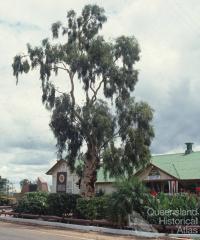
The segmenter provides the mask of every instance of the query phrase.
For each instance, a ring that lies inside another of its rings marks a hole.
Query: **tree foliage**
[[[67,13],[67,22],[64,24],[57,22],[52,25],[52,35],[53,39],[44,39],[39,47],[32,47],[29,43],[27,46],[27,54],[15,56],[13,64],[13,73],[18,83],[18,75],[24,73],[28,73],[30,70],[39,69],[42,89],[42,101],[48,110],[52,112],[50,126],[57,140],[58,154],[66,158],[71,169],[74,170],[75,161],[83,149],[82,147],[85,143],[87,149],[83,155],[83,178],[90,175],[89,180],[85,181],[87,186],[94,188],[94,184],[96,180],[96,172],[100,165],[100,159],[103,158],[104,162],[104,169],[112,175],[119,175],[124,173],[124,171],[131,175],[134,169],[146,164],[149,160],[150,156],[149,146],[154,135],[151,123],[153,116],[152,110],[147,103],[141,102],[137,103],[132,96],[132,93],[138,80],[138,72],[133,65],[139,60],[140,49],[137,41],[134,36],[129,37],[121,36],[110,42],[106,41],[99,33],[103,25],[107,20],[103,9],[96,5],[86,5],[79,16],[72,10]],[[70,88],[66,88],[61,92],[57,87],[56,82],[52,80],[52,74],[56,75],[63,70],[66,74],[66,81],[70,84]],[[76,90],[78,85],[82,86],[83,92],[78,94],[84,97],[84,103],[80,104],[77,100]]]
[[[9,180],[5,178],[1,178],[1,175],[0,178],[0,195],[5,195],[9,194],[9,192],[11,188],[11,184]]]
[[[114,222],[120,225],[126,225],[128,222],[128,215],[133,213],[131,212],[136,211],[140,213],[144,210],[143,209],[144,202],[148,197],[148,191],[141,181],[134,177],[129,178],[131,179],[121,179],[116,185],[116,191],[112,193],[112,194],[109,200],[108,207],[108,218]]]

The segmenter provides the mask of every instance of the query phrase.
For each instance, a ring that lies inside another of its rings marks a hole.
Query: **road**
[[[82,232],[66,230],[59,230],[47,228],[42,228],[38,227],[21,225],[2,222],[0,222],[0,240],[54,240],[115,240],[145,240],[144,238],[132,237],[123,237],[107,235],[91,232]],[[152,239],[148,238],[148,240],[153,240],[153,237]],[[167,238],[161,238],[164,239],[169,239]]]
[[[53,240],[112,240],[114,239],[125,240],[131,239],[128,237],[121,238],[117,236],[113,236],[103,235],[92,232],[81,232],[66,230],[59,230],[47,228],[43,228],[31,226],[19,225],[8,223],[0,222],[0,240]],[[142,239],[138,238],[136,238],[140,240]]]

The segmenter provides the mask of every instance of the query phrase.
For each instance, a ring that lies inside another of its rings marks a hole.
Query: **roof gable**
[[[66,160],[61,159],[57,161],[56,164],[55,164],[45,173],[48,175],[52,175],[55,170],[63,163],[67,163]]]
[[[168,180],[177,179],[176,176],[174,176],[170,174],[156,166],[151,163],[148,165],[143,169],[142,169],[137,172],[136,172],[135,176],[139,178],[139,179],[143,181],[147,181],[152,180],[150,181],[164,180],[162,179]]]

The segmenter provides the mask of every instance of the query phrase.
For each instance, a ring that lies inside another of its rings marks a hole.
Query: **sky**
[[[139,79],[133,95],[139,100],[147,101],[154,110],[154,124],[155,136],[151,148],[153,154],[177,152],[183,152],[185,148],[184,143],[189,141],[194,143],[194,150],[200,150],[200,86],[199,82],[200,70],[200,44],[199,40],[200,34],[200,0],[194,0],[103,0],[72,0],[42,0],[9,0],[0,2],[0,114],[0,176],[9,178],[18,189],[20,180],[27,178],[33,180],[40,176],[44,178],[50,183],[52,179],[44,174],[56,161],[56,142],[49,126],[50,113],[44,107],[41,102],[41,90],[39,76],[36,71],[20,77],[18,86],[16,86],[11,67],[13,58],[16,54],[25,52],[26,44],[30,42],[33,46],[40,44],[41,40],[47,37],[51,37],[50,30],[51,24],[59,20],[65,23],[67,10],[73,9],[79,13],[85,4],[97,4],[105,9],[108,20],[101,33],[107,39],[111,40],[121,35],[135,36],[140,44],[141,52],[141,59],[137,66],[139,73]]]

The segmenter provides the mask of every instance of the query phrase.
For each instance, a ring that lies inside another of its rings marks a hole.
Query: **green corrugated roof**
[[[157,155],[152,157],[151,162],[153,164],[168,173],[180,179],[200,179],[200,152],[193,152],[189,154],[177,153],[179,154],[171,154]]]
[[[114,178],[110,178],[108,175],[105,179],[104,174],[104,172],[102,167],[98,170],[97,177],[97,181],[95,182],[100,183],[114,182],[117,180]]]
[[[200,179],[200,152],[193,152],[189,154],[180,153],[174,154],[168,154],[158,155],[152,156],[151,161],[152,164],[163,170],[173,176],[179,179],[186,179],[184,180],[191,179]],[[104,177],[103,168],[100,168],[97,175],[97,183],[115,182],[116,180],[117,179],[107,177],[106,180]]]

